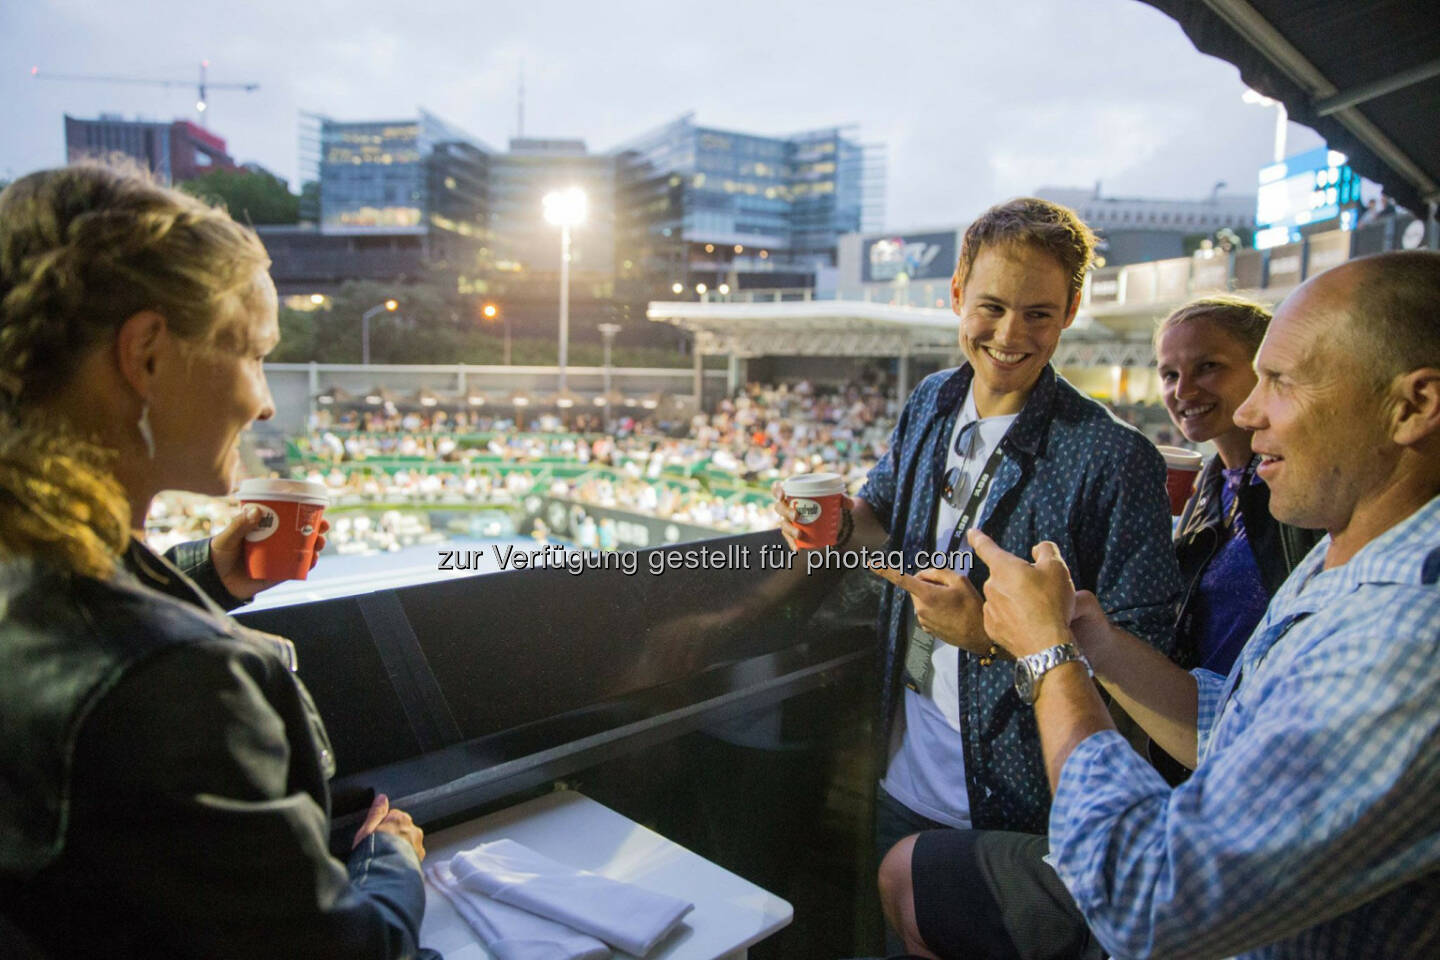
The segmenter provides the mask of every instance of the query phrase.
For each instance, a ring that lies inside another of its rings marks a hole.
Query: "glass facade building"
[[[322,230],[414,230],[421,233],[433,225],[459,232],[483,229],[488,151],[467,135],[422,111],[417,119],[386,121],[342,122],[325,119],[320,122],[320,223]]]
[[[701,282],[709,288],[813,287],[818,273],[835,268],[838,237],[862,229],[883,185],[849,128],[826,128],[778,138],[698,126],[688,114],[614,150],[592,154],[579,139],[515,138],[499,153],[422,110],[414,119],[343,122],[311,114],[302,126],[302,145],[313,144],[309,168],[318,182],[318,234],[418,243],[425,263],[451,268],[461,293],[543,302],[553,299],[559,271],[559,230],[542,219],[542,197],[549,191],[578,185],[588,195],[588,217],[572,234],[572,294],[580,299],[643,305],[647,300],[693,294]],[[615,315],[623,320],[634,312],[620,307]]]
[[[746,287],[810,285],[816,272],[834,266],[838,236],[863,229],[867,209],[876,209],[876,193],[883,193],[883,176],[867,175],[865,149],[846,128],[828,128],[782,137],[769,137],[699,126],[687,114],[617,150],[623,204],[619,231],[634,252],[635,273],[665,272],[687,288],[698,280],[713,288],[721,282]]]
[[[348,123],[326,122],[322,125],[323,155],[321,170],[321,224],[323,228],[421,228],[424,185],[419,123],[412,121]]]

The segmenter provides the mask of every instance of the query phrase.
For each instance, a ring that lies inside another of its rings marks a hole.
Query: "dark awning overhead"
[[[1395,201],[1424,217],[1426,203],[1440,201],[1440,26],[1440,17],[1431,0],[1142,0],[1173,17],[1200,51],[1236,64],[1246,85],[1284,103],[1291,119],[1317,130],[1331,147],[1346,154],[1356,172],[1382,184]]]

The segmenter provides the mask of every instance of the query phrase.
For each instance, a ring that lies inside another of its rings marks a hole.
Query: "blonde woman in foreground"
[[[210,541],[182,545],[163,558],[145,547],[142,531],[151,500],[163,488],[223,496],[235,480],[240,435],[253,421],[274,415],[261,361],[278,341],[276,296],[259,239],[220,211],[143,179],[96,167],[75,167],[24,176],[0,194],[0,869],[0,938],[24,956],[381,958],[415,956],[423,905],[421,830],[380,796],[342,864],[328,852],[331,751],[320,718],[298,677],[289,641],[242,628],[225,613],[269,584],[249,579],[239,560],[244,518]]]

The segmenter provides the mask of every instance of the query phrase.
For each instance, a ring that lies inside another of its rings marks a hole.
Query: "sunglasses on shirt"
[[[941,494],[943,501],[957,511],[962,510],[964,505],[961,499],[971,484],[969,472],[960,465],[949,467],[942,481]],[[978,424],[973,421],[962,426],[956,437],[954,448],[956,454],[961,457],[968,463],[973,456],[975,442],[978,437]]]

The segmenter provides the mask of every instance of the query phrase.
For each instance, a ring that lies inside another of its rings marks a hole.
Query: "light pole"
[[[561,227],[561,268],[559,310],[558,389],[562,394],[566,388],[566,370],[568,346],[569,268],[571,256],[571,242],[570,229],[584,221],[588,201],[585,194],[578,186],[546,194],[543,198],[544,216],[548,222]]]
[[[614,338],[621,329],[620,325],[613,323],[602,323],[597,326],[603,337],[603,386],[605,417],[605,426],[607,433],[611,428],[611,411],[610,407],[611,381],[611,349]]]
[[[511,363],[511,330],[509,313],[505,312],[503,317],[504,329],[503,356],[503,364],[508,367]],[[492,323],[500,313],[499,307],[490,301],[483,305],[481,313],[484,320]]]
[[[394,312],[398,307],[398,302],[392,298],[387,300],[368,309],[362,316],[362,365],[370,365],[369,325],[371,318],[382,312]]]
[[[1268,97],[1248,87],[1242,94],[1242,102],[1264,106],[1274,106],[1277,111],[1274,138],[1273,163],[1281,163],[1285,158],[1285,153],[1288,117],[1287,110],[1283,103]]]

